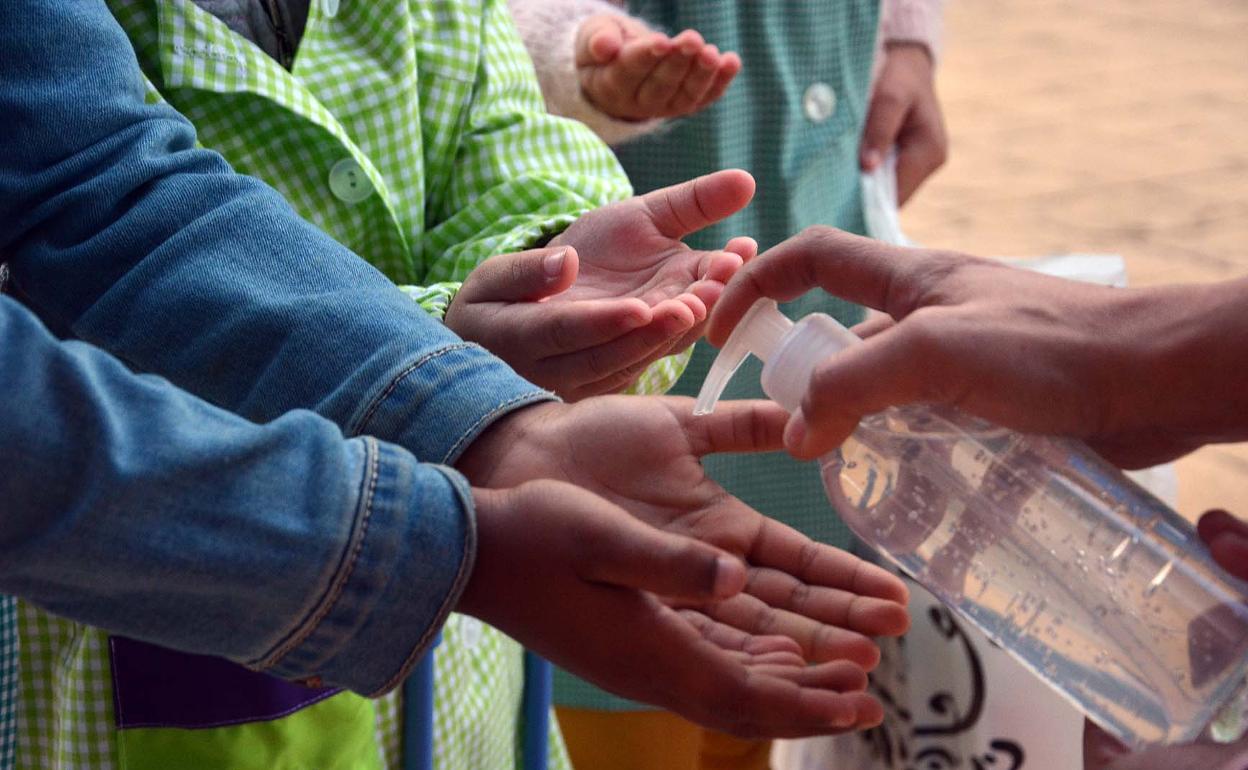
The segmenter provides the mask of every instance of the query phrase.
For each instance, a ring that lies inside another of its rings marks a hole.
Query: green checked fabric
[[[189,0],[109,0],[114,13],[130,36],[147,79],[149,100],[170,102],[196,125],[200,143],[221,153],[238,171],[260,177],[284,194],[299,213],[365,258],[439,318],[468,272],[490,255],[529,248],[561,231],[584,212],[630,195],[632,190],[610,151],[582,125],[546,115],[531,65],[499,0],[314,0],[291,72]],[[97,769],[138,770],[159,765],[159,757],[143,750],[145,728],[116,731],[107,635],[19,603],[20,683],[17,740],[19,770]],[[520,645],[474,619],[452,615],[435,655],[435,766],[447,770],[511,770],[518,766],[523,667]],[[327,767],[300,761],[300,736],[315,738],[316,718],[340,728],[345,720],[376,735],[368,755],[342,757],[332,768],[399,768],[401,708],[396,694],[372,702],[343,692],[271,724],[290,725],[282,767]],[[209,756],[196,741],[239,726],[178,732],[186,750],[178,755],[177,770],[253,767],[243,739],[233,754]],[[665,359],[647,372],[641,387],[663,392],[677,379],[688,355]],[[570,767],[553,718],[549,768]]]

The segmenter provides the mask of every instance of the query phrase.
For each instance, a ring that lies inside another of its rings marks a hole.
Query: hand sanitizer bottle
[[[948,408],[913,406],[889,409],[864,419],[845,445],[820,460],[825,489],[836,511],[858,536],[939,597],[1116,737],[1133,746],[1198,739],[1223,708],[1240,707],[1248,668],[1248,586],[1228,576],[1210,558],[1190,524],[1080,443],[1057,438],[1018,434]],[[798,407],[815,366],[859,339],[829,316],[813,314],[794,324],[769,300],[760,300],[741,321],[709,371],[695,413],[709,413],[736,369],[750,352],[763,361],[762,388],[767,395],[790,411]],[[1243,729],[1233,724],[1217,738],[1233,740]]]

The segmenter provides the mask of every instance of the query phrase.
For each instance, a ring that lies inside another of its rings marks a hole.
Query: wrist
[[[885,54],[891,60],[905,60],[910,68],[915,71],[922,72],[927,79],[934,79],[935,60],[930,48],[925,43],[909,40],[895,40],[884,43]]]
[[[499,488],[510,487],[540,476],[542,465],[540,460],[543,455],[539,450],[541,428],[563,408],[563,404],[556,402],[542,402],[521,407],[497,419],[487,428],[464,450],[455,466],[474,488]]]
[[[1139,330],[1143,354],[1137,378],[1151,398],[1145,414],[1156,415],[1159,427],[1194,442],[1207,443],[1248,439],[1248,390],[1243,385],[1243,374],[1248,368],[1248,278],[1230,282],[1160,287],[1142,290],[1134,304],[1133,313],[1143,320],[1131,325]]]

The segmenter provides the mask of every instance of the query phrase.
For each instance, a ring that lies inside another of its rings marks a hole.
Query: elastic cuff
[[[926,46],[934,64],[938,64],[940,58],[943,26],[943,0],[891,0],[885,3],[883,17],[881,23],[881,38],[885,44],[892,43],[911,42]]]
[[[381,435],[412,452],[422,461],[449,465],[454,463],[467,445],[497,418],[517,408],[540,401],[557,400],[554,395],[524,380],[500,360],[477,345],[465,342],[444,347],[426,354],[407,365],[371,403],[351,430],[352,434]]]
[[[433,642],[471,575],[476,549],[476,529],[470,489],[463,477],[450,468],[422,464],[403,449],[368,438],[366,467],[361,485],[354,530],[320,610],[283,645],[255,664],[256,668],[313,685],[337,685],[372,697],[396,686]]]

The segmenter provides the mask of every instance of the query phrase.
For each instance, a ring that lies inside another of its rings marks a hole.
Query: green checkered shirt
[[[592,209],[632,193],[612,153],[582,125],[546,115],[534,74],[503,4],[495,0],[318,0],[311,4],[308,22],[291,72],[188,0],[109,0],[133,42],[153,101],[167,100],[195,124],[201,144],[218,151],[239,171],[262,178],[285,195],[297,211],[390,276],[432,313],[440,316],[463,278],[487,256],[532,247]],[[21,667],[17,735],[19,769],[134,767],[113,725],[111,679],[105,633],[58,619],[22,603],[18,613]],[[516,766],[522,674],[521,650],[515,642],[470,618],[451,616],[436,654],[435,766],[449,770],[509,770]],[[398,767],[399,711],[394,694],[355,712],[375,723],[379,756],[344,760],[344,767]],[[643,376],[642,392],[665,391],[678,377],[687,355],[662,360]],[[567,768],[566,752],[556,730],[551,741],[550,768]],[[242,758],[216,757],[219,766],[243,766]]]

